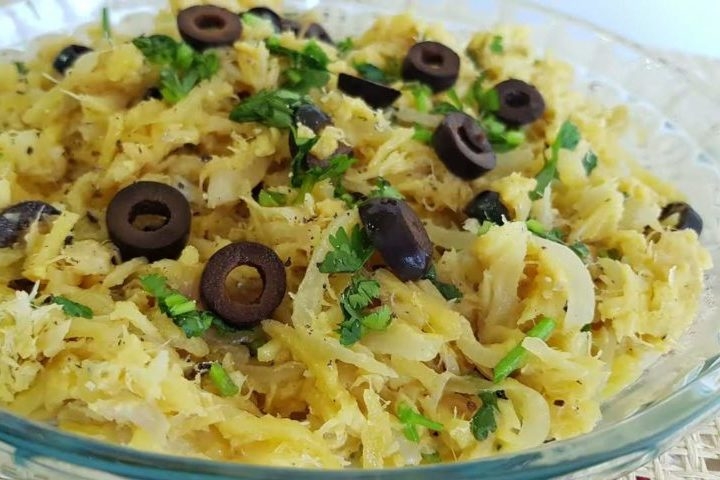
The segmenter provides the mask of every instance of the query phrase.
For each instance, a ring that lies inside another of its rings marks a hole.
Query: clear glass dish
[[[621,102],[628,105],[638,133],[623,140],[643,163],[664,179],[671,179],[685,192],[706,221],[702,239],[710,251],[716,267],[708,273],[706,290],[698,318],[675,352],[658,360],[641,380],[604,406],[604,419],[594,432],[571,440],[555,442],[525,452],[464,463],[380,471],[349,470],[328,472],[260,467],[206,461],[146,453],[65,434],[47,425],[30,422],[0,411],[0,479],[50,480],[161,479],[282,479],[315,480],[332,479],[415,480],[445,478],[453,480],[487,478],[498,480],[527,479],[610,479],[629,472],[652,459],[703,420],[720,409],[720,347],[717,299],[720,292],[720,169],[720,99],[691,74],[654,58],[640,47],[584,23],[522,0],[465,0],[461,1],[413,0],[390,2],[383,0],[287,0],[287,10],[317,9],[331,33],[339,38],[366,28],[375,16],[411,9],[421,17],[444,22],[460,38],[499,22],[532,26],[536,48],[573,63],[577,71],[576,88],[602,103],[612,105]],[[83,24],[99,22],[101,6],[109,5],[116,28],[137,35],[149,28],[147,13],[156,12],[164,0],[29,0],[2,2],[0,18],[0,56],[8,60],[31,54],[30,41],[46,34],[71,33]]]

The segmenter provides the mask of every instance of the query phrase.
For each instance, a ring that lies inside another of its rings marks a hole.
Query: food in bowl
[[[319,22],[265,6],[175,4],[156,18],[154,31],[128,39],[104,22],[90,44],[67,38],[45,42],[28,61],[0,66],[2,180],[0,184],[1,339],[0,402],[9,411],[85,436],[156,452],[258,464],[329,468],[378,468],[464,460],[519,450],[589,432],[600,418],[600,403],[634,381],[652,359],[671,349],[694,317],[710,258],[698,240],[703,221],[677,190],[643,170],[619,144],[628,122],[625,108],[598,106],[572,90],[572,69],[562,61],[536,55],[523,28],[503,27],[477,34],[464,47],[442,27],[404,15],[380,18],[362,36],[334,40]]]

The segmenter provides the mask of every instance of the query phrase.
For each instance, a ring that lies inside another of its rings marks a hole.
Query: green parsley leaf
[[[251,27],[256,27],[261,25],[264,23],[269,21],[257,15],[250,13],[246,12],[241,15],[241,21],[245,24]]]
[[[340,304],[344,317],[339,329],[340,336],[339,340],[342,345],[348,346],[358,342],[368,330],[382,331],[388,327],[392,319],[392,313],[389,307],[383,305],[368,312],[366,310],[376,304],[380,294],[380,285],[376,280],[368,279],[356,274],[352,277],[350,285],[344,290],[340,297]]]
[[[453,87],[452,90],[451,88],[447,93],[447,95],[452,105],[457,108],[458,112],[463,110],[463,104],[456,91]]]
[[[385,84],[391,83],[392,81],[383,70],[376,66],[372,64],[368,63],[362,63],[360,64],[355,64],[354,66],[360,76],[365,79],[376,83]]]
[[[109,8],[107,7],[103,7],[101,17],[101,26],[103,34],[103,38],[107,40],[112,40],[112,34],[110,17]]]
[[[93,310],[84,305],[75,302],[63,296],[51,296],[50,299],[51,302],[61,306],[64,313],[69,316],[74,317],[80,317],[90,319],[94,316]]]
[[[429,129],[418,124],[414,125],[414,133],[412,137],[415,140],[425,144],[430,144],[434,133],[433,130]]]
[[[505,379],[516,370],[520,368],[527,358],[528,352],[520,343],[501,359],[494,368],[493,382],[499,383]],[[527,337],[532,337],[539,338],[545,341],[549,338],[556,326],[556,322],[552,319],[548,317],[542,317],[535,326],[532,327],[527,333]]]
[[[315,40],[308,41],[300,52],[280,45],[280,40],[276,35],[267,39],[265,43],[269,51],[273,54],[287,57],[290,61],[290,66],[283,71],[284,77],[283,86],[288,89],[306,94],[310,89],[323,87],[330,80],[330,75],[327,69],[329,58]]]
[[[489,435],[497,430],[497,424],[495,414],[498,410],[497,403],[499,398],[497,393],[493,391],[482,391],[478,394],[483,404],[474,414],[470,422],[470,426],[471,432],[476,439],[481,441],[486,439]]]
[[[544,166],[536,176],[537,185],[535,189],[528,194],[532,200],[537,200],[543,197],[546,189],[553,179],[557,178],[557,164],[559,157],[559,152],[561,149],[574,150],[577,146],[580,140],[580,133],[577,127],[567,119],[562,125],[551,147],[551,154],[549,159],[546,159]]]
[[[199,53],[183,42],[178,42],[170,37],[164,35],[139,36],[131,41],[143,54],[149,62],[160,67],[159,75],[160,79],[159,89],[164,99],[170,103],[176,103],[186,96],[193,88],[203,80],[209,79],[219,70],[220,64],[218,56],[212,52]]]
[[[146,291],[156,298],[160,310],[172,320],[185,334],[189,338],[200,336],[212,326],[225,323],[209,311],[197,311],[196,302],[190,299],[181,293],[168,287],[166,278],[156,274],[150,274],[140,277],[140,283]]]
[[[582,160],[582,164],[585,170],[587,176],[589,176],[592,172],[597,166],[598,158],[596,154],[591,150],[585,154]]]
[[[375,184],[376,188],[370,192],[368,198],[387,198],[404,199],[405,197],[386,180],[382,177],[378,177]]]
[[[431,111],[432,114],[446,115],[457,112],[461,112],[464,111],[451,103],[446,101],[442,101],[435,105]]]
[[[495,35],[492,39],[492,40],[489,47],[491,52],[495,54],[502,54],[504,51],[503,37],[499,35]]]
[[[354,158],[344,154],[340,154],[328,159],[328,167],[314,167],[304,172],[301,171],[297,174],[293,173],[292,182],[294,185],[296,177],[300,179],[301,183],[296,199],[298,201],[302,201],[306,193],[310,192],[315,184],[328,179],[335,187],[334,196],[343,199],[346,193],[341,182],[343,174],[356,162]]]
[[[568,245],[568,246],[577,256],[583,260],[587,259],[590,255],[590,251],[586,244],[577,240],[575,243]]]
[[[416,426],[422,426],[434,431],[442,431],[444,428],[443,424],[431,420],[417,412],[409,405],[405,403],[401,403],[398,407],[397,412],[397,417],[403,425],[403,433],[406,438],[412,442],[419,443],[420,438]]]
[[[429,112],[433,106],[432,98],[433,92],[429,86],[420,82],[413,82],[405,85],[405,88],[409,88],[412,95],[415,101],[415,108],[419,111],[425,113]]]
[[[360,225],[356,224],[349,235],[343,227],[339,228],[334,235],[330,235],[329,241],[334,250],[330,251],[326,256],[323,261],[318,264],[319,271],[322,273],[354,273],[360,270],[373,253],[374,248],[364,229]]]
[[[447,301],[460,300],[463,296],[462,292],[454,285],[440,281],[437,277],[437,272],[435,266],[433,264],[423,278],[429,280]]]
[[[217,388],[221,396],[226,397],[235,395],[239,392],[239,388],[233,381],[227,372],[220,363],[214,362],[211,366],[208,374],[211,380]]]
[[[283,206],[287,204],[287,194],[280,192],[271,191],[267,190],[261,190],[258,196],[258,202],[261,206],[266,207],[278,207]]]
[[[29,72],[28,68],[24,62],[16,61],[12,63],[14,64],[19,75],[24,76],[26,76]]]
[[[498,92],[495,88],[484,89],[482,84],[485,76],[479,76],[474,82],[471,88],[472,99],[476,102],[479,110],[485,112],[494,112],[498,110],[500,105]]]
[[[508,129],[506,125],[498,120],[492,115],[488,114],[481,118],[478,122],[484,129],[493,148],[496,153],[503,153],[514,149],[525,141],[524,133],[520,130]]]
[[[350,50],[354,49],[354,41],[352,37],[346,37],[346,38],[336,43],[336,47],[339,55],[342,56],[346,55]]]
[[[580,331],[583,332],[591,332],[592,330],[592,323],[588,323],[583,326]]]
[[[293,116],[295,109],[307,101],[303,96],[295,92],[288,90],[281,89],[273,91],[268,90],[260,92],[243,100],[241,103],[234,107],[230,114],[230,119],[238,123],[249,122],[256,122],[281,129],[290,129],[292,132],[295,128],[293,120]]]

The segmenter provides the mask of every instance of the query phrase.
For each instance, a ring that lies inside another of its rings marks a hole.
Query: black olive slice
[[[139,257],[146,257],[150,262],[166,258],[174,259],[178,257],[188,242],[191,224],[191,210],[189,202],[177,189],[162,183],[147,181],[139,181],[119,191],[112,199],[107,209],[106,220],[109,237],[117,247],[123,260]],[[144,220],[148,220],[145,225],[140,223]]]
[[[508,210],[502,202],[499,193],[489,190],[481,192],[471,200],[464,210],[467,216],[476,219],[481,223],[488,221],[498,225],[504,224],[506,220],[510,220],[510,215]]]
[[[316,106],[311,104],[303,104],[296,109],[293,118],[295,123],[300,123],[310,128],[313,132],[318,133],[326,126],[332,125],[332,120],[328,115]]]
[[[273,10],[269,8],[265,7],[256,7],[249,9],[246,13],[253,15],[268,21],[272,24],[275,31],[278,32],[285,30],[283,27],[282,18]]]
[[[79,57],[93,50],[91,48],[81,45],[71,44],[60,51],[55,58],[52,65],[57,72],[63,74],[70,68],[71,68]]]
[[[297,21],[292,19],[282,18],[281,23],[281,31],[292,31],[295,35],[299,35],[301,28],[301,24]]]
[[[212,5],[197,5],[181,10],[177,15],[177,26],[180,34],[184,41],[197,50],[201,50],[213,47],[229,46],[239,39],[242,33],[242,23],[239,16],[224,8]]]
[[[17,241],[21,233],[37,220],[48,215],[57,215],[61,212],[45,202],[37,201],[24,201],[6,208],[0,212],[0,248],[10,247]]]
[[[450,48],[440,43],[431,41],[425,41],[413,45],[408,52],[402,64],[402,75],[405,80],[422,82],[431,87],[434,92],[439,92],[451,88],[456,82],[459,74],[460,64],[460,56]]]
[[[545,110],[545,102],[540,92],[533,86],[523,81],[515,79],[511,79],[498,83],[494,88],[498,95],[499,107],[495,113],[498,118],[509,126],[515,127],[529,124],[541,118]]]
[[[306,38],[314,38],[329,44],[334,45],[333,40],[323,26],[317,23],[311,23],[304,32],[303,37]]]
[[[26,278],[16,278],[8,281],[7,286],[9,288],[18,291],[23,291],[27,293],[31,293],[35,286],[35,282]]]
[[[662,210],[659,219],[662,222],[667,220],[677,220],[671,227],[675,229],[692,229],[699,235],[702,233],[703,223],[701,216],[691,206],[684,202],[674,202],[665,206]],[[674,216],[678,217],[675,219]]]
[[[403,281],[409,281],[421,279],[427,272],[431,264],[432,244],[426,231],[420,219],[410,206],[403,200],[391,198],[372,198],[360,205],[359,212],[361,220],[373,244],[380,254],[385,262],[399,279]]]
[[[455,112],[447,115],[433,133],[432,144],[436,153],[448,169],[455,175],[464,179],[471,180],[481,176],[494,168],[496,164],[495,154],[485,132],[472,117],[463,113]]]
[[[286,276],[284,264],[275,252],[267,246],[252,242],[238,242],[226,246],[219,250],[208,260],[201,277],[201,295],[204,303],[215,313],[228,323],[238,327],[247,327],[270,317],[273,312],[281,303],[286,291]],[[238,266],[250,266],[257,270],[263,282],[263,290],[255,302],[249,303],[242,303],[232,299],[226,289],[225,282],[229,274]]]
[[[338,79],[338,88],[345,93],[351,96],[362,98],[369,105],[374,108],[384,108],[389,106],[400,97],[401,92],[390,87],[358,77],[350,75],[344,73],[340,73]]]

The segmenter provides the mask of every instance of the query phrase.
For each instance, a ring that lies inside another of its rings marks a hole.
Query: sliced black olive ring
[[[119,191],[111,201],[107,209],[106,220],[109,237],[117,247],[123,260],[138,257],[146,257],[150,262],[166,258],[174,259],[178,257],[187,243],[191,226],[191,210],[189,202],[177,189],[162,183],[146,181],[142,181],[133,184]],[[152,224],[138,226],[138,222],[145,216],[153,220]]]
[[[242,33],[242,23],[239,16],[224,8],[212,5],[197,5],[181,10],[177,15],[177,26],[180,34],[184,41],[197,50],[201,50],[213,47],[229,46],[239,39]]]
[[[359,210],[360,218],[371,241],[393,273],[402,281],[409,281],[418,280],[424,277],[430,267],[433,247],[426,230],[418,216],[405,201],[392,198],[372,198],[360,205]]]
[[[452,87],[456,82],[459,74],[460,64],[460,56],[450,48],[438,42],[426,41],[415,44],[408,52],[402,64],[402,75],[405,80],[415,80],[426,84],[431,87],[434,92],[444,91]]]
[[[314,38],[323,42],[333,45],[334,43],[332,39],[326,30],[323,26],[317,23],[311,23],[304,31],[302,35],[305,38]]]
[[[63,74],[70,68],[71,68],[79,57],[93,50],[91,48],[81,45],[71,44],[60,51],[55,58],[52,65],[57,72]]]
[[[545,110],[545,102],[540,92],[533,86],[523,81],[515,79],[511,79],[498,83],[494,88],[498,95],[499,107],[495,113],[498,118],[509,126],[515,127],[529,124],[541,118]]]
[[[433,133],[432,142],[433,148],[440,159],[451,172],[460,178],[471,180],[481,176],[494,168],[496,164],[496,157],[494,152],[485,132],[471,116],[459,112],[455,112],[446,116]]]
[[[479,192],[469,203],[464,210],[467,216],[476,219],[481,223],[488,221],[497,225],[501,225],[510,220],[510,214],[507,208],[502,202],[499,193],[490,190]]]
[[[676,221],[671,227],[675,229],[692,229],[699,235],[702,233],[703,225],[702,219],[698,212],[694,210],[691,206],[684,202],[674,202],[665,206],[662,210],[659,219],[663,223],[667,223],[666,220],[674,220],[671,217],[677,216]]]
[[[23,201],[6,208],[0,212],[0,248],[10,247],[17,241],[21,233],[31,225],[35,221],[50,215],[57,215],[61,212],[45,202],[37,201]]]
[[[361,98],[369,105],[374,108],[384,108],[389,106],[399,98],[401,94],[400,91],[384,85],[361,78],[343,73],[340,73],[338,79],[338,88],[348,95]]]
[[[274,311],[281,303],[286,291],[286,275],[283,263],[275,252],[267,246],[252,242],[238,242],[226,246],[216,252],[208,261],[202,274],[201,281],[201,297],[208,308],[227,322],[237,327],[245,327],[250,326],[270,317]],[[263,284],[263,291],[254,303],[242,303],[232,299],[226,289],[225,282],[229,274],[236,268],[241,266],[249,266],[255,268],[261,277]]]

